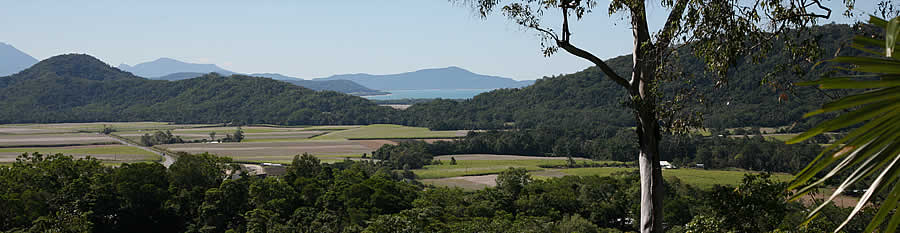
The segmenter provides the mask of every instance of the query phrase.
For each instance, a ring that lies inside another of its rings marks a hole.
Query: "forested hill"
[[[437,129],[506,128],[513,126],[520,128],[532,128],[540,126],[581,129],[599,125],[610,126],[634,126],[633,114],[623,104],[626,99],[625,91],[610,80],[595,66],[576,73],[540,79],[534,85],[517,89],[501,89],[484,93],[465,101],[441,100],[415,105],[406,110],[405,123]],[[810,124],[811,120],[801,120],[803,114],[819,106],[828,99],[813,88],[797,88],[795,93],[778,91],[769,86],[761,84],[764,76],[779,64],[791,63],[784,54],[769,57],[758,64],[740,64],[733,68],[726,86],[715,89],[713,79],[706,73],[702,62],[686,54],[681,61],[681,66],[685,74],[697,76],[692,78],[699,92],[705,96],[707,106],[691,106],[704,112],[705,126],[719,128],[754,126],[767,127],[792,125],[796,123],[802,128]],[[825,25],[814,29],[821,35],[822,54],[832,55],[841,42],[849,40],[853,35],[848,25]],[[626,55],[607,60],[608,64],[620,74],[630,74],[632,56]],[[685,86],[683,82],[667,83],[666,91]],[[788,99],[778,100],[781,93],[788,94]],[[840,53],[847,54],[853,50],[843,49]]]
[[[367,88],[352,81],[346,80],[324,80],[320,81],[310,80],[305,80],[272,73],[260,73],[258,74],[251,74],[246,76],[259,77],[263,77],[286,82],[299,86],[318,91],[335,91],[359,96],[366,95],[376,95],[389,94],[388,92],[384,92]],[[149,79],[175,81],[194,78],[203,76],[206,73],[184,72],[179,72],[160,77]]]
[[[315,90],[328,90],[351,94],[354,95],[378,95],[388,94],[390,93],[368,88],[350,80],[305,80],[274,73],[256,73],[249,76],[264,77],[287,82],[300,86]]]
[[[182,123],[265,123],[295,125],[300,124],[357,124],[386,123],[395,114],[395,110],[377,105],[365,99],[331,91],[319,92],[287,83],[266,78],[243,76],[225,77],[214,75],[179,81],[148,80],[114,68],[91,56],[71,54],[49,58],[15,75],[0,78],[0,123],[90,122],[101,121],[168,121]]]

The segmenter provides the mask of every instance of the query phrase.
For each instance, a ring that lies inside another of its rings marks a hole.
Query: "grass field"
[[[67,132],[101,132],[104,126],[109,127],[117,131],[157,130],[203,127],[213,126],[206,124],[173,124],[165,122],[98,122],[94,123],[70,123],[48,124],[26,124],[4,125],[0,125],[0,132],[2,132],[2,128],[8,127],[15,128],[28,128],[40,130],[47,130]]]
[[[607,176],[620,172],[636,171],[636,168],[613,167],[572,168],[542,168],[543,165],[558,166],[567,164],[566,158],[555,158],[524,156],[498,155],[454,155],[450,156],[440,156],[435,158],[442,161],[442,165],[428,165],[421,169],[412,170],[425,183],[441,186],[450,186],[468,189],[476,189],[493,186],[493,177],[497,174],[511,167],[524,168],[536,179],[548,179],[552,177],[557,177],[570,175],[579,176],[590,176],[594,175]],[[663,171],[664,176],[670,178],[677,178],[687,184],[705,189],[718,185],[732,185],[740,183],[747,171],[734,171],[687,169],[668,169]],[[781,181],[788,181],[793,177],[788,174],[773,174],[773,179]],[[450,157],[456,158],[458,165],[449,165]],[[621,162],[593,161],[592,163],[616,164]],[[590,162],[580,158],[577,163]]]
[[[209,143],[175,144],[160,145],[156,146],[171,151],[181,151],[191,153],[200,153],[207,152],[221,156],[225,156],[230,157],[237,161],[268,162],[275,162],[282,163],[291,161],[295,155],[306,153],[312,154],[324,159],[341,159],[345,157],[360,157],[364,153],[370,153],[374,150],[355,141],[336,141],[314,140],[303,140],[305,141],[287,142],[253,142],[231,143],[219,143],[215,144]]]
[[[321,135],[330,131],[324,130],[310,130],[307,128],[289,128],[267,127],[253,126],[255,127],[241,127],[245,137],[245,142],[270,142],[293,141],[303,140],[315,136]],[[225,136],[236,132],[237,127],[206,127],[204,128],[196,128],[176,129],[171,131],[173,135],[178,136],[185,140],[191,141],[195,140],[210,139],[210,133],[215,132],[215,139],[221,139],[227,137]],[[136,141],[140,139],[141,135],[154,133],[158,130],[144,130],[142,131],[124,131],[114,132],[114,134]]]
[[[713,170],[691,169],[668,169],[663,171],[664,177],[675,177],[687,184],[702,188],[710,188],[716,185],[732,185],[740,183],[744,175],[748,173],[744,171],[729,171]],[[624,171],[634,171],[637,169],[631,168],[607,168],[584,168],[562,169],[558,171],[571,175],[584,176],[596,175],[607,176],[613,173]],[[773,174],[773,179],[780,181],[788,181],[793,178],[790,174]]]
[[[512,160],[508,159],[496,160],[485,160],[484,158],[474,159],[466,159],[463,155],[457,156],[438,156],[442,161],[442,165],[426,165],[425,168],[412,170],[420,179],[433,179],[475,175],[496,174],[511,167],[524,168],[530,171],[541,171],[546,169],[540,167],[541,165],[558,166],[564,165],[568,162],[563,158],[530,157],[533,159],[526,159]],[[457,165],[450,165],[449,157],[457,158]],[[522,158],[527,156],[518,156]],[[584,160],[577,160],[580,162]]]
[[[38,134],[27,134],[5,135],[0,135],[0,147],[40,146],[67,145],[84,145],[110,143],[115,143],[115,140],[109,138],[103,135],[99,135],[95,133],[54,133],[52,134],[44,133]]]
[[[62,147],[49,147],[27,148],[0,148],[0,153],[19,152],[37,152],[47,154],[54,154],[58,153],[69,154],[117,154],[140,155],[155,155],[152,153],[144,150],[129,146],[121,145],[104,145],[100,146],[84,146]]]
[[[663,170],[664,177],[668,179],[673,178],[677,178],[684,183],[703,189],[707,189],[711,188],[715,185],[735,185],[741,182],[744,175],[748,172],[738,171],[723,171],[707,170],[687,169]],[[506,169],[491,168],[490,172],[480,173],[473,173],[466,176],[461,175],[448,177],[437,176],[429,177],[420,177],[424,183],[433,184],[439,186],[445,186],[458,187],[466,189],[480,188],[493,186],[493,180],[486,182],[483,180]],[[618,172],[637,171],[633,168],[599,167],[593,168],[550,169],[538,170],[532,167],[527,167],[535,180],[545,180],[560,175],[546,176],[540,174],[547,173],[561,173],[565,175],[588,176],[596,175],[603,176],[608,176]],[[793,176],[786,174],[773,174],[773,179],[781,181],[790,181]],[[457,173],[448,172],[443,173],[437,173],[443,175],[452,175]]]
[[[341,131],[337,131],[313,138],[313,139],[324,140],[368,139],[397,139],[420,138],[449,138],[465,136],[465,131],[432,131],[426,128],[401,126],[397,125],[376,124]]]
[[[160,156],[144,150],[129,146],[121,145],[94,145],[90,146],[78,146],[56,147],[42,147],[30,148],[26,147],[16,148],[0,148],[0,162],[5,163],[14,162],[17,157],[24,153],[32,153],[36,152],[44,154],[55,154],[59,153],[67,155],[71,155],[78,158],[89,156],[102,160],[106,163],[139,162],[150,161],[157,161],[161,159]]]
[[[205,139],[209,139],[210,132],[215,132],[217,140],[234,133],[238,127],[225,127],[220,125],[202,124],[192,124],[180,125],[163,122],[100,122],[96,123],[22,124],[0,125],[0,163],[14,161],[16,156],[26,152],[38,152],[46,154],[63,153],[82,157],[89,155],[102,159],[105,163],[116,164],[122,162],[156,161],[158,156],[139,149],[121,145],[105,135],[96,134],[106,126],[115,130],[112,134],[134,141],[139,141],[142,135],[164,130],[172,130],[173,134],[189,141]],[[231,157],[238,161],[252,161],[289,163],[294,156],[306,152],[317,156],[324,161],[340,161],[346,158],[358,159],[365,153],[371,153],[377,146],[394,142],[379,140],[346,141],[342,136],[339,140],[320,140],[310,141],[309,138],[333,132],[357,129],[363,127],[358,125],[336,126],[307,126],[289,127],[273,126],[249,126],[241,127],[245,136],[244,142],[237,144],[226,143],[220,144],[180,144],[159,146],[175,151],[183,151],[191,153],[209,152],[214,154]],[[382,132],[398,133],[396,130],[378,130],[373,133]],[[438,132],[438,134],[446,136],[448,132]],[[363,134],[372,134],[372,128]],[[423,129],[428,136],[435,135]],[[401,129],[399,133],[407,132]]]

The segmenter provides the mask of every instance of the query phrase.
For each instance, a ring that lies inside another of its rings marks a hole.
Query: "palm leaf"
[[[823,89],[852,89],[864,91],[826,104],[820,109],[808,113],[803,117],[809,117],[825,113],[848,110],[833,119],[826,121],[786,142],[798,143],[817,135],[854,126],[859,126],[828,147],[804,169],[797,174],[788,189],[796,190],[794,200],[814,190],[825,181],[838,174],[849,173],[828,199],[810,213],[807,222],[818,216],[821,210],[849,187],[868,178],[874,179],[847,218],[834,232],[840,231],[869,201],[877,193],[890,190],[887,198],[866,228],[866,232],[895,232],[900,223],[900,214],[896,212],[900,198],[900,187],[896,184],[900,178],[900,110],[900,53],[894,50],[900,39],[900,17],[888,21],[872,16],[869,23],[885,29],[886,35],[884,40],[862,37],[854,38],[852,47],[879,57],[837,57],[826,62],[841,63],[853,67],[841,69],[864,73],[859,75],[824,78],[813,82],[796,83],[799,85],[817,85]],[[830,167],[832,168],[817,180],[813,178]],[[869,49],[870,46],[884,49],[884,53]]]

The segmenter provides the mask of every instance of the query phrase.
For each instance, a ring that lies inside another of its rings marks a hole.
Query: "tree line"
[[[567,131],[550,128],[527,130],[516,130],[471,132],[461,139],[428,143],[418,141],[402,142],[397,145],[386,144],[371,154],[376,159],[386,160],[397,169],[407,168],[416,169],[429,164],[434,156],[461,154],[502,154],[559,157],[578,157],[604,161],[634,162],[636,158],[632,155],[639,153],[633,130],[626,128],[610,128],[594,131]],[[767,139],[758,135],[724,136],[715,135],[706,137],[698,135],[666,135],[659,148],[663,153],[661,158],[682,167],[693,167],[699,164],[708,169],[739,168],[756,171],[775,172],[795,172],[802,169],[820,153],[822,147],[814,142],[788,145],[780,141]],[[828,143],[826,139],[817,143]]]
[[[628,172],[605,177],[595,176],[534,179],[523,169],[509,169],[498,175],[496,187],[473,191],[450,188],[427,187],[382,164],[348,161],[326,165],[310,154],[297,156],[282,177],[260,177],[243,175],[238,179],[231,179],[239,168],[231,164],[230,159],[207,154],[179,154],[176,162],[168,169],[157,163],[124,164],[117,167],[104,166],[101,161],[91,158],[78,159],[62,155],[34,154],[21,155],[11,166],[0,168],[0,230],[6,232],[372,232],[623,232],[636,230],[638,207],[637,174]],[[732,187],[720,186],[710,189],[697,189],[674,179],[666,179],[667,211],[663,219],[670,232],[819,232],[833,228],[838,223],[828,219],[838,219],[850,210],[831,206],[824,213],[829,218],[820,218],[803,227],[797,228],[808,210],[798,202],[785,202],[784,184],[773,181],[766,174],[746,176],[742,183]],[[872,216],[867,207],[860,219],[854,219],[847,231],[855,232]]]

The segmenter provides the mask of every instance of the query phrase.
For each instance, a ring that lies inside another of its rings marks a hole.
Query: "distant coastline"
[[[408,99],[434,99],[438,98],[447,99],[469,99],[479,94],[498,89],[496,88],[490,88],[486,89],[432,89],[410,90],[388,90],[389,94],[360,96],[372,100],[385,100]]]

